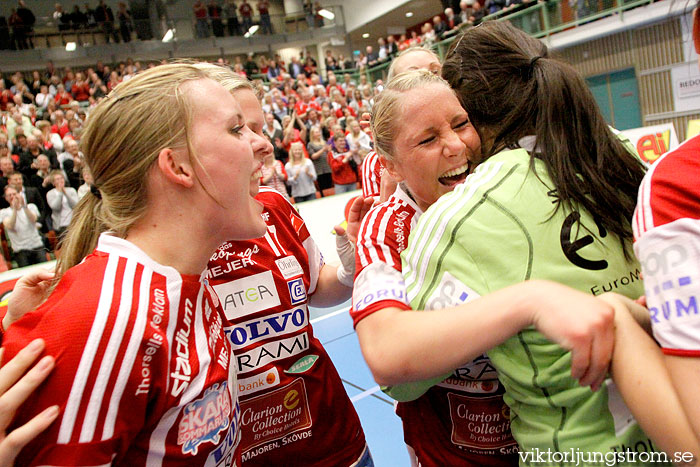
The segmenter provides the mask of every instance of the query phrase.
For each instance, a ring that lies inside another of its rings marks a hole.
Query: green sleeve
[[[416,296],[409,296],[412,306],[422,303],[427,303],[426,310],[416,310],[419,312],[459,305],[479,297],[481,294],[470,288],[478,284],[479,290],[486,290],[485,281],[477,267],[475,261],[460,240],[444,245],[442,239],[451,239],[451,231],[449,228],[443,235],[435,252],[428,257],[416,257],[417,264],[410,263],[413,257],[409,250],[413,248],[422,250],[420,238],[410,238],[408,250],[402,254],[404,273],[408,270],[415,270],[418,264],[425,261],[429,262],[427,275],[420,285]],[[433,386],[443,381],[453,373],[452,372],[422,381],[406,383],[388,387],[382,387],[382,391],[394,399],[401,402],[414,400],[421,396]],[[460,274],[456,277],[449,273],[445,275],[446,271],[454,272],[455,265],[460,265]],[[465,277],[469,279],[469,288],[464,283]],[[429,216],[423,215],[419,223],[424,219],[429,220]],[[453,258],[446,262],[445,258]]]
[[[428,380],[400,384],[395,386],[382,386],[381,388],[383,392],[399,402],[405,402],[415,400],[424,394],[433,386],[441,382],[451,374],[451,372]]]

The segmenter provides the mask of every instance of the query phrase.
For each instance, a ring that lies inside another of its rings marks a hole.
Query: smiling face
[[[212,226],[217,226],[224,240],[248,239],[261,236],[266,229],[261,217],[262,205],[252,198],[257,191],[257,176],[260,166],[253,156],[253,144],[258,137],[247,127],[240,106],[229,92],[212,80],[203,80],[183,86],[193,104],[192,125],[190,131],[190,142],[195,155],[189,155],[194,165],[196,175],[204,190],[206,200],[195,200],[201,207],[202,215],[211,220]]]
[[[257,169],[251,182],[251,196],[257,195],[259,188],[259,180],[262,175],[260,171],[260,167],[267,156],[274,156],[274,149],[271,143],[263,134],[263,112],[260,103],[252,90],[244,88],[234,91],[233,96],[240,106],[244,118],[247,126],[254,134],[252,141],[252,146],[256,163]]]
[[[425,210],[444,194],[453,190],[455,186],[465,180],[468,172],[468,159],[480,151],[480,140],[466,113],[451,89],[445,84],[430,84],[402,93],[400,114],[396,120],[402,122],[393,141],[393,159],[384,161],[388,170],[399,181],[404,181],[420,208]]]

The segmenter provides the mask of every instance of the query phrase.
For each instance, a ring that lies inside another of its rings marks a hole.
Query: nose
[[[257,133],[251,131],[250,142],[253,150],[254,156],[256,160],[261,161],[269,154],[273,153],[273,147],[270,141],[265,137]]]
[[[466,150],[466,146],[464,142],[460,139],[458,134],[454,130],[450,129],[444,138],[444,143],[443,154],[447,157],[452,157],[464,154]]]

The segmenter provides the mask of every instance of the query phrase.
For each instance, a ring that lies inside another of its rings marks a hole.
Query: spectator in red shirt
[[[66,90],[63,84],[59,84],[57,87],[58,91],[55,97],[55,101],[58,106],[67,105],[73,100],[73,96]]]
[[[326,87],[326,94],[330,96],[332,92],[332,90],[337,89],[345,97],[345,91],[341,85],[337,83],[337,78],[334,72],[328,71],[327,77],[328,79],[328,84]]]
[[[8,103],[13,103],[13,96],[12,92],[8,89],[6,89],[5,85],[4,80],[0,79],[0,111],[6,111]]]
[[[57,133],[62,138],[70,131],[69,127],[68,122],[64,117],[64,112],[61,110],[57,110],[54,114],[54,123],[51,128],[51,133]]]
[[[252,12],[253,10],[251,5],[246,1],[248,0],[243,0],[242,4],[239,6],[239,10],[241,17],[243,29],[242,30],[244,34],[249,30],[252,25]]]
[[[260,23],[263,34],[273,34],[270,18],[269,11],[269,0],[259,0],[257,4],[257,8],[259,12],[260,18]]]
[[[357,187],[357,180],[356,173],[351,166],[352,154],[348,147],[345,136],[342,132],[337,132],[333,135],[334,149],[328,155],[328,162],[331,168],[335,194],[343,193],[355,190]]]
[[[307,89],[301,92],[301,100],[297,102],[295,107],[299,116],[302,120],[306,119],[307,113],[311,108],[317,111],[321,110],[320,106],[316,102],[311,99],[312,95],[310,90]]]
[[[112,71],[110,74],[108,84],[107,82],[107,87],[110,92],[114,87],[116,87],[121,81],[121,80],[117,71]]]
[[[75,100],[80,102],[87,101],[90,95],[90,87],[88,82],[84,80],[84,75],[80,72],[76,74],[76,78],[71,88],[71,92]]]
[[[193,9],[196,20],[196,36],[199,38],[207,38],[210,34],[209,30],[209,26],[207,18],[207,9],[205,5],[201,0],[197,0],[193,5]]]
[[[307,138],[307,129],[304,123],[297,114],[296,110],[294,110],[291,116],[285,116],[282,122],[283,130],[284,134],[282,143],[285,151],[289,152],[292,143],[296,142],[300,142],[304,143],[304,149],[305,157],[309,157],[306,151],[305,142]],[[299,129],[295,128],[295,123],[298,124]]]

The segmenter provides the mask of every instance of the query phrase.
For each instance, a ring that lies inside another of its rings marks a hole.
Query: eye
[[[419,145],[424,145],[429,143],[433,141],[436,138],[433,136],[431,136],[419,142]]]
[[[454,128],[457,129],[463,128],[467,126],[470,122],[468,118],[461,123],[455,126]]]
[[[238,136],[241,135],[242,131],[242,130],[244,127],[244,125],[239,125],[235,127],[234,127],[229,130],[230,133]]]

